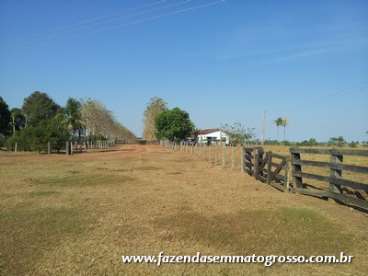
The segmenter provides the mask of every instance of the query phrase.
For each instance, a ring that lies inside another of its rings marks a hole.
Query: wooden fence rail
[[[363,183],[343,178],[343,170],[358,173],[368,174],[368,167],[359,166],[355,165],[343,164],[343,157],[346,155],[368,157],[368,151],[364,150],[328,149],[294,148],[290,148],[293,182],[295,192],[302,194],[314,196],[326,199],[330,198],[347,205],[360,208],[368,211],[368,202],[367,200],[368,184]],[[329,168],[330,172],[330,176],[326,176],[312,173],[303,172],[303,166]],[[330,161],[326,162],[309,160],[302,160],[302,154],[309,154],[330,155]],[[321,189],[305,183],[304,179],[311,179],[326,182],[328,183],[328,189]]]
[[[39,148],[39,152],[42,153],[52,154],[53,153],[64,153],[67,155],[72,155],[73,153],[82,152],[93,149],[107,149],[115,145],[115,140],[96,140],[94,141],[87,141],[79,143],[71,141],[67,141],[63,144],[56,145],[56,144],[49,141],[44,145]],[[19,145],[16,141],[9,150],[16,152],[21,151],[25,151],[29,150],[29,146],[25,146],[21,144]]]
[[[353,156],[368,157],[368,150],[330,149],[302,148],[290,148],[288,155],[280,154],[269,151],[264,151],[264,148],[259,146],[247,147],[227,147],[223,145],[214,145],[210,146],[186,143],[171,143],[166,141],[161,144],[174,151],[179,151],[194,154],[208,161],[214,165],[223,165],[221,167],[235,169],[237,161],[240,165],[241,172],[244,172],[258,180],[267,184],[283,192],[292,192],[326,199],[330,198],[348,206],[356,207],[362,210],[368,211],[368,184],[343,178],[343,170],[351,173],[368,174],[368,167],[342,163],[345,156]],[[307,167],[326,168],[329,170],[329,176],[304,171]],[[321,161],[309,160],[305,158],[304,154],[311,155],[329,155],[329,162]],[[305,181],[307,179],[322,181],[328,183],[328,189],[323,189],[313,186]],[[234,158],[240,154],[240,158]]]

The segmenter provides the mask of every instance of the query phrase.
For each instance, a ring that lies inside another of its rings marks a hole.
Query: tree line
[[[162,99],[158,97],[153,97],[149,102],[144,113],[144,139],[148,141],[156,141],[160,139],[167,139],[172,141],[177,140],[183,140],[189,137],[196,138],[198,131],[190,119],[188,113],[178,108],[169,109],[167,103]],[[297,142],[286,141],[286,129],[288,125],[288,119],[285,117],[279,117],[273,122],[277,128],[277,135],[279,135],[279,128],[283,127],[283,140],[270,140],[260,141],[254,134],[255,128],[249,128],[238,122],[231,124],[223,124],[220,129],[227,133],[229,135],[231,144],[258,144],[263,143],[267,145],[306,146],[335,146],[340,147],[345,146],[356,147],[360,145],[367,146],[368,142],[351,141],[351,142],[346,141],[344,137],[340,136],[336,137],[332,137],[326,142],[318,141],[314,138]],[[366,133],[368,136],[368,131]]]
[[[149,102],[144,113],[144,132],[143,130],[144,139],[149,142],[160,140],[181,141],[190,138],[195,139],[199,132],[190,118],[189,113],[177,107],[169,109],[167,103],[162,99],[158,97],[153,97]],[[232,144],[245,144],[254,137],[253,129],[245,127],[242,123],[235,123],[231,124],[225,124],[220,128],[229,135]]]
[[[65,141],[72,141],[78,143],[82,143],[99,140],[120,139],[127,141],[135,139],[134,134],[116,120],[111,112],[101,103],[93,99],[79,100],[72,98],[68,99],[65,106],[58,105],[47,93],[36,91],[24,99],[23,104],[20,108],[16,107],[10,109],[4,99],[0,96],[0,146],[10,148],[16,143],[21,150],[40,151],[44,149],[47,143],[51,143],[53,149],[59,150],[65,147]]]

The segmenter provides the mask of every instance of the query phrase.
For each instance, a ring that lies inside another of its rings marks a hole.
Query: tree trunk
[[[15,118],[14,114],[12,114],[12,118],[13,128],[13,136],[15,136]]]

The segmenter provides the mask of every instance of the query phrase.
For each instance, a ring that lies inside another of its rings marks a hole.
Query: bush
[[[358,147],[359,143],[358,141],[354,142],[356,141],[351,141],[353,142],[349,143],[349,146],[353,148],[354,148]]]
[[[265,140],[264,144],[267,145],[280,145],[280,142],[277,140]]]
[[[6,143],[7,148],[10,150],[14,149],[15,142],[19,151],[36,151],[40,152],[46,150],[48,142],[50,142],[53,150],[59,150],[65,147],[65,142],[70,139],[70,135],[68,131],[64,125],[59,119],[56,117],[50,120],[44,121],[35,127],[30,126],[15,133],[15,135],[9,138]]]
[[[0,133],[0,148],[4,146],[6,141],[6,139],[4,135]]]
[[[25,130],[19,131],[13,136],[9,137],[6,142],[6,148],[9,150],[13,150],[16,143],[17,143],[17,146],[18,150],[24,151],[28,151],[32,150],[33,138],[33,129],[31,128],[26,128]]]

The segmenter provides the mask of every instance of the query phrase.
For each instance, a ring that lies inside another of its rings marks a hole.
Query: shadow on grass
[[[54,191],[32,191],[34,192],[30,192],[29,195],[31,197],[47,197],[53,195],[60,194],[60,192]]]
[[[152,166],[143,166],[139,167],[136,167],[135,170],[142,171],[154,171],[161,170],[161,168]]]
[[[176,238],[188,240],[200,244],[205,247],[214,247],[223,252],[229,252],[233,254],[278,254],[282,255],[299,254],[308,255],[323,254],[338,254],[342,251],[347,252],[353,245],[353,237],[342,232],[337,225],[315,211],[309,209],[299,208],[284,208],[277,210],[247,210],[232,214],[224,214],[211,217],[207,217],[192,211],[181,211],[174,215],[156,220],[155,226],[160,229],[166,229],[173,232],[173,234]]]
[[[37,185],[48,185],[53,187],[57,186],[58,187],[83,187],[103,185],[117,185],[126,183],[134,180],[134,178],[129,176],[120,175],[98,174],[80,174],[76,175],[53,176],[43,177],[26,179],[32,184]]]

